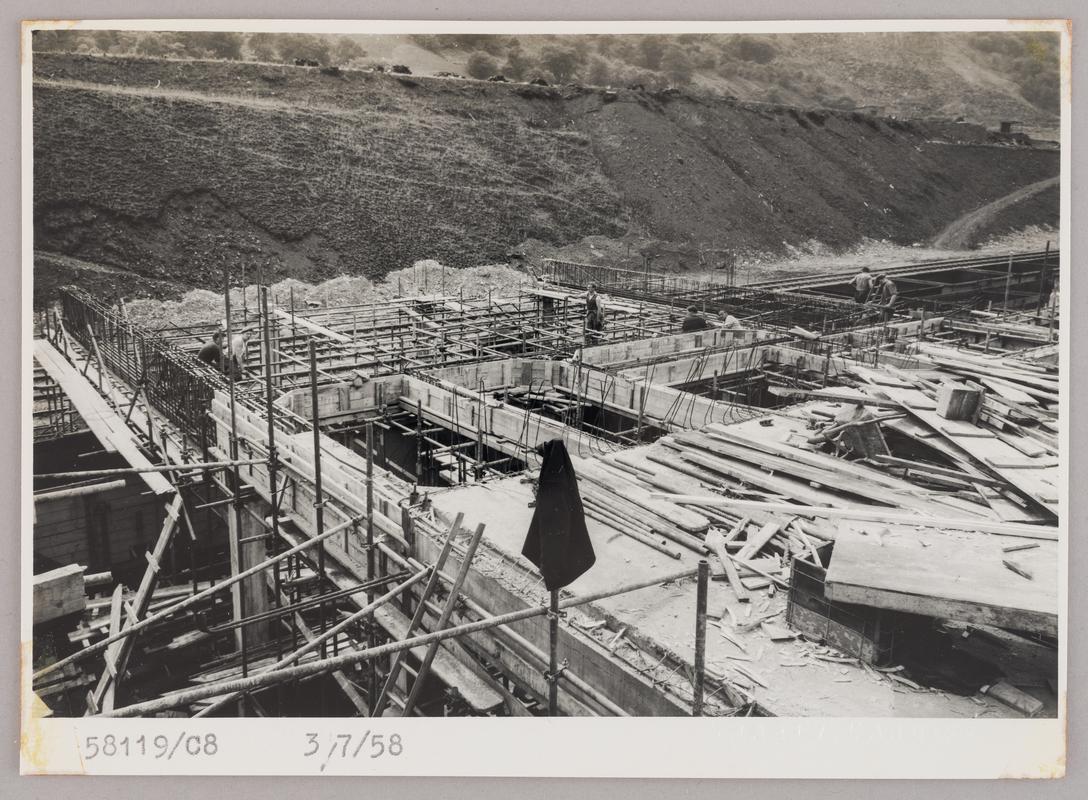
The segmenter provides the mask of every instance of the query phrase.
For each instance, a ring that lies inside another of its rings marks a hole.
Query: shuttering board
[[[59,497],[35,504],[34,554],[49,562],[61,564],[81,563],[91,572],[108,570],[131,559],[134,552],[138,553],[149,547],[161,524],[163,509],[162,499],[147,493],[143,484],[135,484],[90,496]]]
[[[990,537],[982,534],[952,537],[937,533],[892,536],[840,530],[826,576],[825,593],[830,600],[841,602],[1045,634],[1057,635],[1058,595],[1058,563],[1056,542],[1039,542],[1036,548],[1005,554],[1008,537]],[[1030,579],[1014,572],[1003,564],[1007,559],[1033,575]]]
[[[304,316],[293,314],[286,310],[278,308],[273,308],[272,313],[278,318],[295,326],[304,328],[309,331],[339,342],[352,342],[351,337],[328,328],[311,321]]]

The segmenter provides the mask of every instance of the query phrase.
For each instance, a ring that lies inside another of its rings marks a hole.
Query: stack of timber
[[[828,600],[1051,636],[1057,631],[1057,595],[1056,458],[1018,430],[993,430],[985,410],[991,395],[979,391],[977,419],[949,419],[937,413],[940,380],[967,378],[962,373],[929,380],[937,370],[857,369],[852,370],[859,386],[804,394],[815,400],[787,415],[669,435],[652,446],[605,457],[631,481],[651,487],[652,498],[699,511],[712,521],[706,542],[714,556],[738,566],[751,558],[801,558],[819,564],[814,547],[834,540],[827,580]],[[909,441],[927,448],[903,448],[901,438],[894,440],[899,450],[865,455],[819,433],[839,427],[843,411],[860,406],[870,407],[873,425],[906,433]],[[1044,403],[1033,406],[1042,416],[1053,413]]]
[[[889,367],[878,371],[856,367],[851,370],[863,383],[859,386],[870,402],[893,403],[905,412],[910,420],[898,430],[946,454],[961,471],[982,475],[1001,497],[996,499],[980,489],[993,510],[1004,519],[1049,522],[1055,521],[1059,499],[1058,378],[1046,368],[1015,364],[1011,359],[982,357],[961,352],[949,347],[919,343],[920,355],[933,364],[933,369],[906,370]],[[949,382],[978,387],[980,396],[974,413],[967,419],[953,417],[943,403]]]

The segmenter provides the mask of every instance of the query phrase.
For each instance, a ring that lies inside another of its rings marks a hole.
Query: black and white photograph
[[[121,719],[187,724],[181,752],[213,754],[222,741],[201,724],[245,718],[254,732],[283,719],[438,718],[731,718],[1028,721],[1064,720],[1068,408],[1062,291],[1068,287],[1063,126],[1068,108],[1068,28],[1060,21],[848,30],[668,28],[653,32],[416,25],[417,33],[297,23],[247,25],[211,20],[199,25],[34,23],[24,34],[30,200],[23,208],[33,252],[24,274],[24,499],[24,724],[96,718],[113,733],[78,739],[84,768],[122,749],[176,759],[174,736],[121,737]],[[394,762],[413,728],[342,728],[343,748],[323,733],[298,742],[315,767],[365,756]],[[23,752],[25,771],[50,771]]]

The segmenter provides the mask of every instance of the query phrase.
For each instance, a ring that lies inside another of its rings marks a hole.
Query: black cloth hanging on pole
[[[546,588],[551,591],[566,587],[595,564],[595,555],[585,522],[585,515],[573,466],[562,439],[556,439],[543,443],[543,460],[538,481],[535,511],[521,552],[541,571]]]

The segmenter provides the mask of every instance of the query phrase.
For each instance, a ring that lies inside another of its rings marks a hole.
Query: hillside
[[[511,250],[530,239],[558,246],[592,236],[729,248],[742,253],[778,252],[812,241],[842,249],[867,238],[910,244],[932,238],[952,220],[1024,186],[1058,174],[1057,151],[947,143],[946,127],[846,112],[812,111],[663,92],[544,87],[350,71],[328,76],[317,69],[261,63],[37,55],[34,86],[35,249],[62,271],[65,257],[134,273],[172,293],[177,286],[217,286],[223,262],[311,282],[345,273],[377,277],[428,257],[456,267],[507,261]],[[1054,223],[1047,203],[1033,203],[1019,224]],[[986,140],[978,128],[958,126],[964,137]]]
[[[524,36],[515,38],[451,35],[405,37],[448,61],[440,68],[469,73],[474,59],[494,62],[493,70],[517,77],[536,75],[591,84],[621,86],[638,83],[657,88],[672,85],[750,101],[785,103],[808,107],[879,107],[885,114],[909,118],[958,117],[994,127],[1002,119],[1022,120],[1034,129],[1056,135],[1058,104],[1058,39],[1056,34],[1021,32],[987,33],[944,33],[877,32],[871,33],[735,34],[686,34],[674,36]],[[403,46],[398,54],[419,72],[435,68]],[[366,45],[377,56],[383,51],[370,36]]]
[[[480,79],[500,73],[515,81],[543,78],[553,83],[619,87],[640,84],[652,89],[671,87],[752,101],[849,110],[876,107],[899,118],[961,118],[993,127],[999,120],[1021,120],[1044,138],[1056,138],[1060,95],[1058,33],[1031,31],[917,33],[913,32],[728,34],[692,33],[671,35],[439,34],[385,35],[351,34],[290,34],[162,31],[60,30],[35,33],[35,53],[56,52],[294,63],[297,57],[346,68],[408,66],[414,74],[458,73]]]

